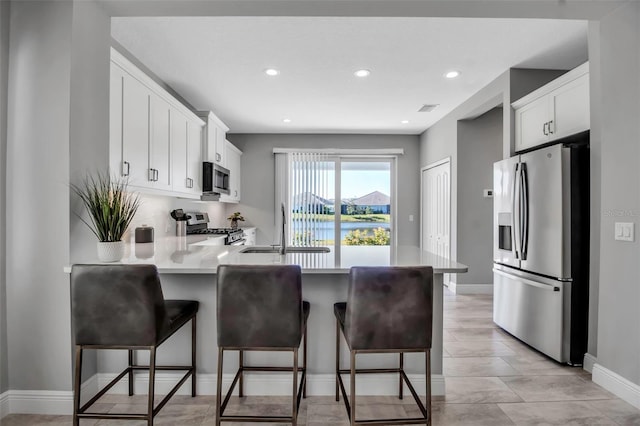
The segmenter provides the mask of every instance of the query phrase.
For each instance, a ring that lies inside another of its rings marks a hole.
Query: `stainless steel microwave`
[[[203,162],[203,192],[208,193],[229,194],[230,172],[229,170],[217,164],[210,162]]]

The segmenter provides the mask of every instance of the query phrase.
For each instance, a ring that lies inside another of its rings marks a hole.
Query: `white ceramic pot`
[[[124,255],[125,247],[125,241],[118,241],[114,242],[97,242],[97,252],[99,261],[104,262],[116,262],[122,259]]]

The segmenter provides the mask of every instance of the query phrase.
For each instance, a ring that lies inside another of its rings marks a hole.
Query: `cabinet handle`
[[[158,169],[155,169],[155,181],[158,181],[159,179],[159,173]]]
[[[216,153],[216,157],[215,157],[217,162],[220,162],[221,160],[221,155],[218,153]]]
[[[122,176],[129,176],[130,172],[130,163],[127,161],[123,161],[122,170]],[[125,170],[125,165],[126,167],[126,173]]]
[[[548,122],[545,122],[543,125],[543,134],[546,136],[548,136],[547,128]]]
[[[236,189],[235,192],[234,196],[238,197],[236,196],[238,196],[238,192]]]
[[[186,187],[189,188],[193,188],[193,179],[189,178],[185,179],[187,180]]]
[[[554,133],[552,129],[553,120],[551,120],[550,122],[549,120],[548,130],[550,134],[553,134]]]
[[[150,173],[150,177],[149,180],[152,181],[158,181],[158,170],[153,168],[151,168],[149,169]]]
[[[148,180],[152,182],[154,181],[154,170],[155,169],[151,168],[150,167],[149,172]]]

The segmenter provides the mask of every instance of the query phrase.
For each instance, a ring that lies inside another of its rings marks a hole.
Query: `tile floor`
[[[591,382],[590,375],[580,368],[562,366],[526,346],[495,326],[492,321],[492,296],[455,295],[445,290],[444,347],[444,370],[447,396],[434,398],[433,411],[433,425],[459,426],[537,425],[640,425],[640,411]],[[156,418],[156,425],[214,426],[215,401],[212,396],[200,396],[195,398],[175,396]],[[349,425],[342,402],[336,403],[332,397],[308,397],[301,405],[299,423],[310,426],[329,425],[336,426]],[[361,397],[358,401],[357,418],[415,416],[420,413],[410,397],[401,401],[393,397]],[[265,414],[288,415],[290,399],[285,397],[248,397],[241,401],[234,397],[228,408],[229,415],[256,408]],[[70,416],[9,415],[0,421],[1,426],[44,425],[48,426],[71,425]],[[145,410],[144,396],[107,395],[100,402],[100,410],[141,412]],[[81,425],[137,425],[145,422],[102,421],[82,421]]]

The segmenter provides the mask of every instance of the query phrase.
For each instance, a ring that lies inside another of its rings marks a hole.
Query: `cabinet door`
[[[122,104],[122,158],[123,166],[122,175],[128,176],[130,185],[147,187],[152,186],[148,173],[149,163],[149,105],[151,93],[147,87],[125,72],[123,77]]]
[[[520,108],[515,111],[515,151],[517,152],[549,141],[548,123],[551,119],[550,105],[548,96],[544,96]]]
[[[227,168],[229,167],[226,161],[226,133],[224,129],[210,122],[215,128],[215,140],[216,138],[215,146],[215,150],[214,161],[219,164]]]
[[[111,62],[110,69],[110,94],[109,137],[110,142],[109,149],[110,160],[109,165],[110,169],[108,173],[112,176],[122,176],[127,171],[123,164],[122,126],[123,114],[123,84],[125,72],[115,64]]]
[[[186,175],[188,180],[189,192],[196,194],[202,193],[202,180],[201,176],[202,172],[202,136],[203,128],[200,123],[192,121],[188,121],[187,143],[186,152]]]
[[[561,138],[590,129],[589,81],[589,74],[584,74],[583,76],[562,86],[552,93],[552,106],[554,110],[554,116],[552,124],[551,122],[552,139]]]
[[[174,191],[183,192],[188,192],[187,171],[187,130],[188,122],[185,116],[176,109],[172,109],[171,114],[171,135],[172,155],[173,177],[173,187]]]
[[[236,203],[240,201],[241,197],[240,185],[241,179],[241,158],[242,152],[229,142],[225,141],[226,145],[225,156],[224,156],[226,163],[225,167],[229,170],[230,174],[229,183],[229,194],[220,194],[220,202],[225,202]]]
[[[170,106],[165,100],[154,94],[150,95],[150,106],[151,110],[150,119],[150,142],[149,161],[150,165],[149,170],[149,178],[153,183],[153,187],[157,189],[171,190],[172,178],[171,179],[170,126]]]

